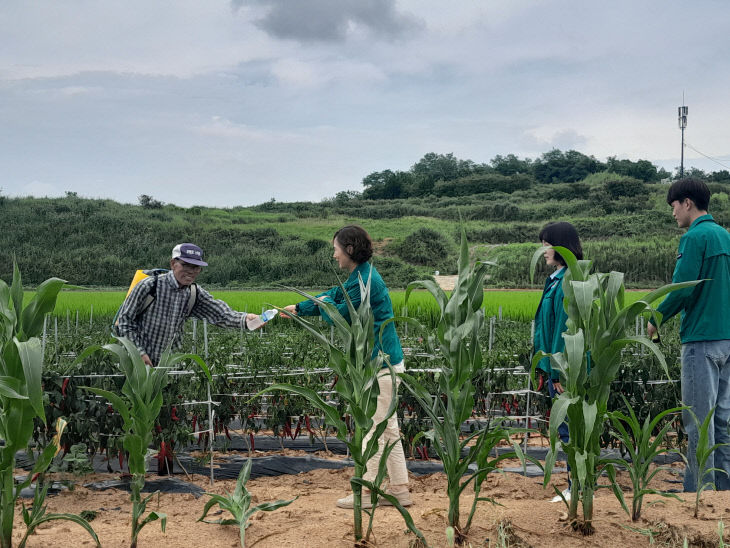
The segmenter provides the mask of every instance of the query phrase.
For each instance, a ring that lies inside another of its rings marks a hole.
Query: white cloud
[[[65,194],[54,184],[35,180],[21,185],[16,191],[10,193],[9,195],[14,196],[57,197]]]
[[[195,131],[204,136],[228,138],[253,143],[273,144],[286,142],[292,144],[298,144],[311,143],[312,139],[311,135],[304,135],[289,131],[281,131],[263,130],[252,127],[245,124],[237,124],[229,120],[219,116],[213,116],[209,123],[204,124],[197,127]]]
[[[250,204],[270,199],[317,199],[343,189],[358,189],[362,178],[376,169],[407,169],[427,152],[448,153],[484,163],[499,153],[535,157],[553,147],[574,148],[603,160],[608,155],[679,163],[679,132],[676,127],[676,108],[685,89],[690,110],[687,140],[708,156],[728,157],[730,114],[726,91],[730,86],[730,37],[726,30],[730,4],[706,1],[689,4],[675,0],[619,1],[601,5],[573,0],[499,0],[447,3],[437,0],[316,0],[293,8],[282,0],[162,0],[158,2],[6,0],[0,20],[0,163],[3,167],[5,193],[56,193],[60,191],[21,183],[32,180],[89,196],[111,196],[133,202],[153,184],[155,198],[171,203]],[[701,158],[688,150],[686,159]]]

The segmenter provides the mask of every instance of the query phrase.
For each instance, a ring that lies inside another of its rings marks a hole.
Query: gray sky
[[[494,0],[447,2],[440,0],[144,0],[33,0],[5,0],[0,15],[0,184],[3,195],[59,196],[66,191],[135,203],[141,193],[178,205],[237,206],[269,201],[320,200],[342,190],[361,190],[361,178],[374,171],[408,168],[430,151],[486,163],[498,153],[534,158],[552,148],[575,149],[605,161],[607,156],[650,160],[670,170],[679,165],[680,145],[677,112],[684,91],[690,115],[685,140],[698,150],[730,166],[730,2],[723,0],[674,1]],[[686,148],[685,165],[712,171],[724,168]]]

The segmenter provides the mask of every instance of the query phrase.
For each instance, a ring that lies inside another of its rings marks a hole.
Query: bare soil
[[[594,503],[595,534],[587,537],[573,531],[564,520],[566,507],[561,503],[551,503],[552,486],[542,489],[542,478],[529,478],[513,473],[497,473],[488,478],[481,495],[494,498],[499,505],[480,503],[469,537],[472,546],[597,547],[642,547],[651,545],[681,547],[686,536],[689,547],[719,546],[718,521],[730,519],[730,492],[703,492],[699,520],[693,517],[694,494],[679,494],[685,502],[653,496],[646,496],[641,521],[632,523],[610,490],[599,490]],[[299,497],[291,505],[273,512],[256,514],[247,532],[247,546],[265,548],[353,547],[353,511],[336,508],[334,501],[348,493],[352,468],[340,470],[316,470],[308,473],[250,480],[248,487],[257,503]],[[187,546],[234,547],[239,545],[237,528],[197,522],[208,498],[184,494],[162,494],[152,500],[148,509],[166,513],[168,517],[166,533],[162,533],[158,521],[146,526],[139,539],[139,546],[170,547]],[[119,490],[93,491],[78,485],[72,490],[47,498],[48,511],[78,513],[86,509],[99,512],[92,524],[105,548],[129,546],[131,507],[128,493]],[[447,502],[444,474],[410,477],[414,504],[409,508],[416,525],[434,548],[445,546]],[[414,541],[397,509],[384,507],[376,511],[373,544],[381,547],[406,548]],[[77,524],[55,521],[43,525],[28,543],[29,547],[93,546],[91,539]],[[235,480],[216,481],[213,487],[204,476],[193,476],[193,482],[207,491],[219,493],[234,490]],[[652,486],[661,489],[682,488],[675,470],[660,472]],[[14,537],[17,545],[24,530],[18,507]],[[553,475],[553,484],[561,490],[567,486],[566,473]],[[97,474],[83,479],[82,483],[116,478],[112,475]],[[466,516],[472,498],[467,495],[462,500],[462,516]],[[628,487],[626,474],[619,479]],[[219,513],[211,518],[228,517]]]

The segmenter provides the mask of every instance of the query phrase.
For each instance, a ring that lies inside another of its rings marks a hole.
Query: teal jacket
[[[662,323],[670,318],[681,311],[680,339],[682,343],[722,340],[730,339],[730,320],[727,315],[730,310],[730,233],[716,223],[711,215],[707,214],[696,219],[685,234],[680,240],[676,264],[672,279],[673,283],[695,280],[707,280],[696,286],[672,292],[662,302],[657,309],[662,315]]]
[[[563,351],[565,343],[562,334],[566,329],[566,324],[568,317],[563,305],[564,296],[562,284],[566,269],[564,268],[546,280],[541,300],[535,316],[534,352],[542,351],[548,353],[555,353]],[[554,381],[560,381],[559,371],[551,369],[550,359],[546,357],[539,361],[538,368],[544,371]]]
[[[366,284],[371,271],[371,288],[370,303],[374,316],[374,324],[375,344],[372,356],[374,359],[381,349],[380,335],[382,324],[389,319],[394,317],[392,304],[388,290],[382,278],[375,268],[371,266],[369,262],[364,262],[355,268],[343,285],[353,305],[357,309],[361,302],[360,288],[358,278],[358,273]],[[388,355],[390,364],[395,365],[403,361],[403,353],[394,323],[390,321],[383,330],[382,341],[382,351]],[[350,318],[346,300],[341,288],[337,286],[316,296],[335,305],[342,316],[349,322]],[[321,315],[324,320],[331,324],[332,320],[325,311],[308,299],[296,305],[297,314],[303,316],[310,316]]]

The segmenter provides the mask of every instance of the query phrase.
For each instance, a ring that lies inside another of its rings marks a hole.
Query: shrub
[[[434,230],[427,228],[420,228],[412,233],[403,240],[400,245],[395,246],[396,252],[402,259],[408,262],[419,265],[430,266],[436,265],[447,258],[451,252],[453,247],[444,235]]]
[[[535,184],[534,177],[524,174],[518,174],[507,176],[494,173],[488,173],[486,174],[476,174],[449,181],[439,181],[434,185],[433,193],[437,196],[463,196],[497,191],[508,193],[529,188]]]
[[[626,177],[611,181],[607,181],[604,185],[604,189],[612,199],[617,199],[621,197],[634,197],[647,195],[649,192],[643,181],[633,178]]]

